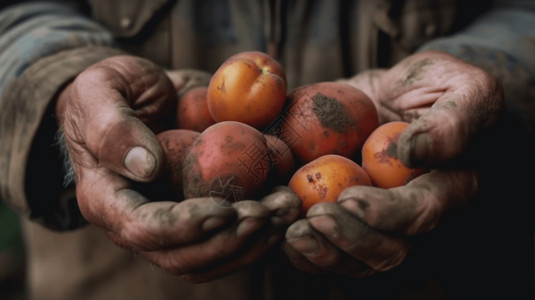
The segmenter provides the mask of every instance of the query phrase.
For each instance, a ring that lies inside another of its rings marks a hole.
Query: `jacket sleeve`
[[[62,87],[84,69],[101,59],[121,53],[113,47],[113,38],[107,31],[89,19],[85,18],[74,6],[58,2],[35,3],[19,4],[0,9],[0,199],[23,215],[54,229],[63,230],[77,227],[84,223],[78,210],[72,187],[68,188],[63,185],[62,161],[57,148],[54,144],[54,137],[58,129],[53,114],[55,96]]]
[[[504,0],[506,1],[496,1],[491,9],[473,22],[463,30],[454,35],[434,40],[424,45],[420,50],[439,50],[447,52],[473,64],[496,76],[504,88],[505,105],[507,110],[522,121],[530,133],[535,134],[535,76],[535,23],[535,1]]]

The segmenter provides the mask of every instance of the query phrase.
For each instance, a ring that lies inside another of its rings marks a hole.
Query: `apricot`
[[[401,134],[410,124],[402,121],[395,121],[386,123],[380,126],[372,132],[365,142],[362,149],[362,167],[369,175],[374,186],[385,188],[390,188],[404,185],[414,178],[426,172],[425,168],[407,168],[397,156],[397,142]]]
[[[346,187],[357,185],[371,185],[371,180],[365,171],[355,162],[345,157],[339,155],[330,154],[321,156],[299,168],[290,179],[289,186],[299,197],[302,202],[302,206],[301,211],[303,215],[315,204],[325,202],[336,202],[339,195]]]
[[[352,159],[359,156],[361,148],[365,140],[378,125],[378,114],[372,101],[364,92],[347,84],[335,82],[321,82],[313,84],[302,86],[294,90],[288,97],[288,107],[285,111],[281,125],[281,138],[290,146],[296,160],[303,164],[311,161],[321,156],[329,154],[337,154]]]
[[[189,90],[180,96],[177,107],[176,115],[177,129],[187,129],[199,132],[203,131],[207,128],[215,123],[215,121],[212,117],[208,109],[207,98],[207,87],[203,86],[199,86]]]
[[[161,132],[156,136],[163,148],[165,156],[165,169],[163,177],[165,178],[166,184],[170,185],[176,197],[180,200],[184,198],[182,187],[182,170],[186,154],[189,148],[200,134],[200,133],[192,130],[180,129],[172,129]]]
[[[210,126],[198,136],[191,146],[185,158],[183,170],[183,190],[186,198],[203,197],[216,197],[235,202],[253,196],[260,189],[267,179],[270,162],[266,139],[260,131],[244,123],[233,121],[223,121]]]
[[[207,98],[208,108],[215,122],[228,121],[236,121],[245,123],[260,130],[275,120],[282,110],[285,102],[287,89],[285,73],[281,65],[273,57],[261,52],[252,51],[239,53],[230,57],[218,68],[209,82]]]
[[[288,145],[282,140],[276,136],[269,134],[264,134],[267,142],[268,149],[268,153],[270,158],[271,164],[271,169],[270,176],[269,180],[275,183],[287,184],[288,180],[293,174],[295,170],[295,164],[294,160],[293,155]]]

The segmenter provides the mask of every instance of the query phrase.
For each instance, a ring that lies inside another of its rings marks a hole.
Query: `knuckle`
[[[405,247],[403,247],[392,253],[384,259],[377,262],[370,266],[376,271],[381,272],[385,272],[390,270],[400,265],[405,259],[409,250]]]
[[[233,204],[233,207],[237,212],[240,219],[251,217],[257,218],[264,219],[268,218],[270,216],[270,212],[267,207],[266,207],[257,201],[253,200],[243,200]]]
[[[437,195],[436,195],[428,189],[421,189],[421,193],[416,196],[417,201],[417,208],[414,215],[414,219],[410,222],[405,231],[405,234],[410,236],[415,235],[421,233],[428,232],[435,228],[442,213],[441,208],[439,204],[440,202]]]

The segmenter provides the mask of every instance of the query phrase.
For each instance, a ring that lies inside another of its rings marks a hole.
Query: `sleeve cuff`
[[[32,64],[21,77],[9,83],[0,101],[0,119],[2,123],[0,130],[0,195],[3,201],[22,214],[52,229],[59,230],[74,229],[85,223],[78,209],[73,189],[63,187],[62,161],[57,149],[54,145],[54,138],[58,128],[53,113],[55,96],[64,85],[89,66],[105,58],[124,53],[116,49],[105,47],[85,47],[65,51],[43,58]]]

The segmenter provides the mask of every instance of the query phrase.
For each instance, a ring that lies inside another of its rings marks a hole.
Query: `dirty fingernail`
[[[154,156],[149,152],[145,148],[137,146],[130,149],[124,159],[124,164],[127,169],[135,175],[142,178],[146,178],[151,176],[154,171],[156,167],[156,160]]]
[[[431,139],[429,135],[425,133],[421,133],[412,137],[411,142],[411,147],[410,158],[409,156],[411,166],[415,166],[420,165],[428,160],[431,144]]]
[[[211,217],[209,218],[203,222],[201,228],[205,231],[209,231],[217,228],[223,225],[227,221],[223,218],[217,217]]]
[[[345,208],[360,218],[363,218],[370,205],[366,200],[350,198],[346,199],[344,199],[339,202],[341,206]]]
[[[289,240],[288,242],[291,244],[293,248],[306,255],[309,254],[307,255],[313,254],[317,252],[319,247],[318,242],[313,238],[298,238],[300,239]]]
[[[338,227],[336,221],[332,219],[332,217],[325,215],[321,215],[317,216],[309,217],[309,221],[314,228],[320,231],[324,234],[326,234],[330,236],[334,236],[338,234],[338,230],[337,229]]]
[[[262,226],[262,221],[261,223],[259,219],[249,218],[242,221],[241,221],[236,230],[236,235],[239,237],[244,237],[249,235],[257,230]]]

